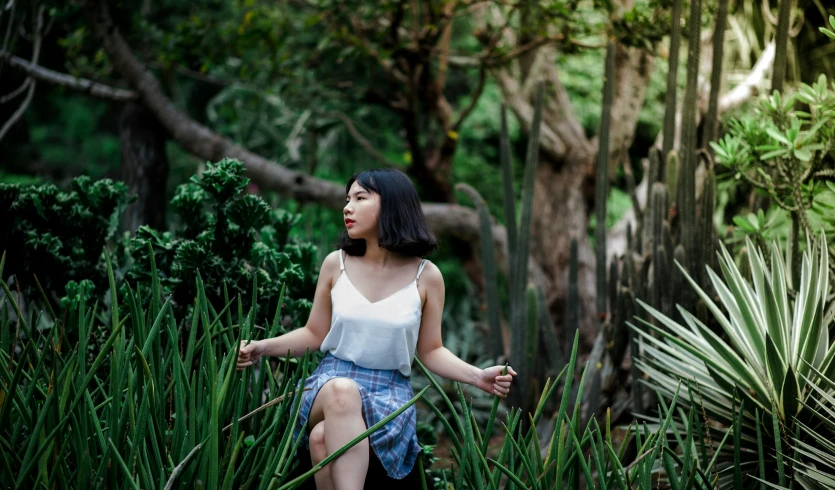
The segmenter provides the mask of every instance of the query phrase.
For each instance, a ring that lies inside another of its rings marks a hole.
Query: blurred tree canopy
[[[327,249],[336,237],[345,179],[358,169],[387,165],[401,168],[413,178],[425,202],[427,218],[444,240],[443,253],[479,284],[480,266],[472,248],[478,237],[476,213],[456,204],[455,182],[467,182],[483,193],[494,216],[502,216],[502,189],[498,158],[499,107],[503,102],[512,110],[511,135],[515,155],[521,155],[531,123],[533,86],[544,82],[547,94],[535,198],[532,279],[544,288],[551,313],[559,320],[566,297],[566,265],[570,238],[578,238],[585,341],[594,337],[594,263],[587,238],[589,214],[594,205],[594,166],[600,110],[604,45],[613,38],[618,46],[611,146],[613,184],[623,187],[624,164],[629,163],[639,179],[645,150],[657,141],[663,114],[666,68],[665,37],[670,27],[670,0],[541,0],[521,3],[507,0],[282,0],[181,0],[105,1],[11,0],[0,10],[0,150],[3,179],[66,181],[79,174],[123,178],[140,197],[155,195],[136,178],[148,148],[165,150],[149,167],[162,176],[168,197],[206,162],[232,157],[242,160],[253,183],[276,203],[307,214],[307,230]],[[720,107],[733,111],[766,85],[767,72],[754,69],[767,64],[776,21],[776,0],[755,6],[740,0],[732,4],[726,53],[726,96],[743,94]],[[804,80],[830,68],[827,45],[809,33],[824,15],[820,2],[802,0],[795,10],[789,80]],[[710,53],[711,1],[703,18],[704,53]],[[502,223],[497,219],[498,254],[506,253]],[[800,62],[802,51],[812,54],[814,69]],[[127,118],[128,106],[147,115],[136,120]],[[454,291],[464,293],[464,285],[450,276]],[[614,202],[629,204],[622,194],[614,193]],[[709,71],[709,56],[702,56],[705,72]]]

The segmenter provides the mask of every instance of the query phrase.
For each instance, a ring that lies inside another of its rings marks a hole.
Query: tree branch
[[[722,96],[719,101],[719,111],[722,112],[734,109],[741,105],[746,101],[759,93],[758,87],[760,86],[768,71],[771,67],[775,56],[775,44],[772,40],[766,47],[744,81],[736,86],[730,91]]]
[[[8,94],[0,98],[0,104],[6,103],[13,99],[25,91],[29,86],[32,82],[32,77],[27,77],[21,84],[19,87]]]
[[[126,102],[136,100],[138,96],[137,92],[116,88],[86,79],[75,77],[54,71],[27,61],[8,52],[0,52],[0,59],[7,59],[10,66],[23,72],[33,79],[64,87],[99,98],[120,102]]]
[[[33,99],[35,89],[37,84],[35,80],[30,77],[26,77],[29,82],[27,94],[19,107],[3,125],[0,129],[0,142],[11,128],[23,115]],[[42,42],[43,18],[45,8],[43,4],[39,8],[35,21],[32,58],[32,64],[37,64],[39,60]]]
[[[397,165],[387,159],[377,150],[373,146],[358,130],[351,120],[346,114],[336,111],[328,112],[323,114],[324,117],[331,117],[339,119],[345,125],[347,130],[355,140],[361,146],[373,157],[382,164],[393,167]]]
[[[224,157],[236,158],[244,163],[248,176],[263,189],[270,189],[297,200],[316,202],[332,209],[341,209],[344,205],[344,187],[340,184],[306,175],[289,169],[247,150],[198,123],[178,110],[171,100],[166,97],[162,91],[158,80],[141,65],[113,23],[103,3],[90,2],[89,21],[93,31],[101,41],[116,69],[136,91],[143,103],[180,146],[201,159],[216,161]],[[434,232],[440,235],[448,235],[472,242],[478,242],[480,234],[478,214],[472,209],[454,204],[424,203],[423,209],[427,222]],[[502,268],[507,264],[507,235],[504,226],[493,224],[493,233],[498,262]],[[535,261],[529,260],[528,266],[531,279],[548,291],[548,282],[542,270]]]
[[[479,72],[479,80],[475,91],[472,95],[467,107],[463,109],[459,116],[457,121],[452,126],[453,131],[458,132],[462,124],[466,118],[472,111],[475,107],[483,91],[486,80],[486,70],[483,66]]]

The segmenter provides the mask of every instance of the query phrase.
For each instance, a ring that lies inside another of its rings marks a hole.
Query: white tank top
[[[405,376],[409,376],[416,348],[422,314],[421,298],[418,289],[418,280],[427,260],[421,260],[415,279],[408,285],[385,298],[372,303],[358,291],[346,274],[342,252],[340,249],[340,275],[331,290],[332,316],[330,329],[319,349],[341,359],[354,362],[358,366],[370,369],[398,370]]]

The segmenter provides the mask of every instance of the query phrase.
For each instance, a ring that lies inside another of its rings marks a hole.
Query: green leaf
[[[803,148],[799,149],[794,149],[793,153],[796,158],[801,161],[806,162],[810,161],[813,155],[812,151],[807,148]]]
[[[799,388],[794,371],[790,365],[781,390],[781,398],[782,412],[784,416],[783,420],[788,420],[797,415],[800,405],[798,400]]]

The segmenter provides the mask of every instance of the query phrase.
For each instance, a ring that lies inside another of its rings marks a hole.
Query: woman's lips
[[[350,227],[354,225],[355,223],[355,221],[348,219],[346,219],[345,222],[346,227]]]

